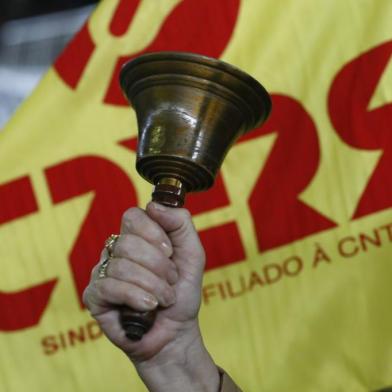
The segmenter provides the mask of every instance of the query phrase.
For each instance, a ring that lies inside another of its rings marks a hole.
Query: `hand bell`
[[[206,190],[211,187],[227,152],[240,136],[262,124],[267,118],[271,109],[271,101],[269,95],[260,83],[250,76],[237,68],[219,60],[196,54],[181,52],[159,52],[142,55],[130,61],[123,66],[120,75],[121,89],[136,112],[138,127],[138,145],[136,163],[136,169],[140,175],[154,186],[152,200],[170,207],[183,207],[186,193]],[[151,312],[140,313],[124,307],[121,313],[121,321],[128,337],[133,340],[139,340],[153,324],[154,316]]]

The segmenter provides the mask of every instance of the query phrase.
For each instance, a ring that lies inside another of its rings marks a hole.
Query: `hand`
[[[97,275],[98,265],[93,269],[91,281],[84,294],[84,302],[98,322],[106,335],[112,342],[125,352],[134,363],[140,375],[150,390],[169,391],[183,390],[185,385],[191,392],[190,385],[194,385],[194,391],[217,391],[219,383],[218,371],[202,342],[197,317],[200,306],[202,274],[205,262],[204,252],[188,211],[184,209],[172,209],[150,202],[145,211],[134,207],[125,213],[122,221],[121,234],[113,249],[114,258],[109,262],[106,272],[107,277],[98,279]],[[138,342],[129,341],[119,322],[118,305],[126,305],[136,310],[143,311],[154,309],[158,304],[160,306],[155,323],[151,330]],[[107,256],[104,251],[100,260]],[[162,382],[167,388],[162,387]]]

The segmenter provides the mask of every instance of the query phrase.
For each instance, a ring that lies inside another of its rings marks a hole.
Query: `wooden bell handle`
[[[124,306],[120,307],[120,322],[128,338],[133,341],[141,340],[144,334],[148,332],[152,327],[156,318],[158,310],[156,308],[152,311],[140,312]],[[174,208],[178,208],[183,206],[185,197],[185,190],[182,184],[179,180],[170,178],[163,178],[156,185],[152,194],[152,201],[157,202],[166,206]]]

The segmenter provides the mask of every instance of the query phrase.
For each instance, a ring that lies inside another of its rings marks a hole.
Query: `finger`
[[[187,261],[198,263],[200,268],[204,268],[205,257],[204,250],[201,244],[199,237],[191,219],[191,215],[188,210],[181,208],[172,208],[166,207],[154,202],[150,202],[147,206],[146,213],[164,229],[168,235],[172,244],[174,251],[186,255]]]
[[[136,207],[127,210],[124,214],[122,219],[121,230],[121,234],[131,234],[142,237],[145,240],[161,249],[167,257],[171,257],[173,251],[170,240],[165,232],[159,224],[149,217],[144,210]]]
[[[93,268],[91,271],[90,278],[90,282],[93,282],[94,280],[98,279],[99,269],[101,264],[108,258],[108,254],[106,248],[104,248],[101,252],[100,256],[99,261]]]
[[[175,303],[176,298],[175,291],[165,280],[160,278],[149,270],[127,259],[121,258],[113,258],[108,265],[106,272],[107,276],[124,282],[130,283],[141,288],[145,291],[153,295],[158,301],[161,306],[167,307]]]
[[[152,310],[157,307],[158,301],[152,294],[147,292],[138,286],[109,277],[96,280],[89,285],[84,294],[83,299],[86,306],[94,317],[107,311],[112,309],[114,305],[126,305],[138,311],[145,311]]]
[[[124,234],[119,237],[113,249],[113,256],[119,258],[126,258],[140,265],[163,279],[167,280],[170,284],[174,284],[177,281],[178,277],[177,269],[175,265],[161,250],[142,238],[131,234],[126,235]]]

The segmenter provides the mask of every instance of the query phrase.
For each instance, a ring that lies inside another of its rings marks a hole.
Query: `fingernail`
[[[172,255],[172,248],[168,243],[164,242],[163,243],[162,241],[161,246],[163,249],[164,254],[168,257],[171,257]]]
[[[163,212],[167,211],[167,208],[161,204],[156,202],[153,202],[152,204],[153,208],[159,211]]]
[[[176,298],[175,293],[173,289],[167,289],[164,294],[164,306],[168,307],[168,306],[172,305],[176,302]]]
[[[143,300],[148,310],[149,309],[154,309],[158,306],[158,302],[156,298],[154,296],[150,295],[145,295],[143,298]]]
[[[170,284],[175,284],[178,280],[179,276],[176,270],[174,269],[172,270],[170,270],[168,274],[168,280]]]

